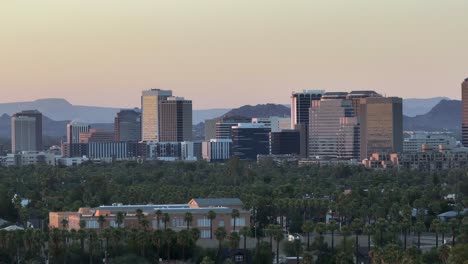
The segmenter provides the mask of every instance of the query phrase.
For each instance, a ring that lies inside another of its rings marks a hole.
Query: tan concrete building
[[[67,223],[65,228],[79,230],[81,222],[88,229],[92,229],[101,230],[110,227],[118,228],[117,215],[120,212],[124,214],[124,219],[121,228],[141,228],[140,224],[137,217],[137,210],[141,210],[144,216],[148,221],[148,229],[154,230],[159,229],[170,228],[175,231],[179,231],[187,228],[187,223],[185,220],[186,213],[192,213],[192,221],[189,226],[200,230],[202,239],[210,238],[210,221],[207,214],[212,210],[216,215],[212,227],[213,231],[220,227],[225,227],[228,233],[234,231],[234,220],[237,231],[246,226],[250,226],[250,211],[244,210],[242,200],[235,198],[223,198],[219,199],[192,199],[189,203],[185,204],[149,205],[130,205],[114,204],[111,206],[102,206],[94,208],[80,208],[78,212],[49,212],[49,228],[64,228],[63,223]],[[163,215],[168,213],[170,220],[164,224],[162,217],[158,217],[158,210]],[[236,219],[232,218],[232,213],[235,209],[239,211],[239,215]],[[105,220],[101,225],[99,221],[99,216],[103,216]]]
[[[361,125],[360,129],[361,133],[361,159],[365,159],[369,157],[374,153],[399,153],[403,151],[403,112],[402,107],[403,103],[401,98],[393,97],[381,98],[377,97],[361,98],[360,115],[360,121]]]

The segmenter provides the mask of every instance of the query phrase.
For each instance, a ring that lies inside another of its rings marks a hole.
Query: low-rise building
[[[207,217],[210,211],[214,212],[216,216],[212,224],[212,231],[219,227],[225,227],[227,232],[239,231],[243,226],[250,226],[250,211],[244,210],[242,200],[235,198],[223,198],[219,199],[192,199],[188,204],[134,205],[130,205],[114,204],[110,206],[102,206],[94,208],[80,208],[78,212],[49,212],[49,228],[72,229],[77,230],[81,229],[80,224],[86,229],[92,229],[101,230],[110,227],[119,228],[145,228],[155,230],[159,229],[170,228],[176,231],[192,227],[200,229],[202,239],[210,238],[210,219]],[[142,216],[136,214],[140,210],[150,226],[142,227],[139,220]],[[124,217],[122,223],[117,222],[117,213],[122,213]],[[192,217],[191,223],[186,223],[186,213],[190,213]],[[238,210],[239,216],[234,219],[232,216],[233,210]],[[169,215],[168,221],[164,221],[162,215]]]

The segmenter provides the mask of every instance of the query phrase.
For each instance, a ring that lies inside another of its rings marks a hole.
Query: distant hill
[[[65,120],[66,121],[55,121],[46,116],[43,116],[43,133],[44,137],[57,138],[66,138],[66,126],[69,121]],[[11,139],[11,118],[8,114],[4,114],[0,116],[0,138]],[[95,123],[90,125],[91,127],[104,130],[111,131],[114,129],[113,124],[109,123]]]
[[[441,131],[446,130],[455,132],[459,132],[461,129],[461,118],[462,115],[461,108],[462,110],[461,101],[455,100],[442,100],[426,114],[413,117],[404,116],[404,129],[407,130]]]
[[[115,115],[120,109],[118,108],[97,107],[91,106],[85,106],[73,105],[64,99],[53,98],[51,99],[41,99],[29,102],[4,103],[0,104],[0,114],[7,114],[11,116],[13,113],[25,110],[36,109],[43,113],[43,115],[48,117],[53,120],[73,120],[78,119],[84,122],[93,123],[112,123]]]
[[[48,117],[53,120],[78,120],[89,123],[113,123],[116,113],[120,111],[121,108],[98,107],[92,106],[86,106],[74,105],[68,102],[67,100],[59,98],[50,98],[48,99],[41,99],[29,102],[0,103],[0,115],[5,114],[10,116],[14,113],[24,110],[30,110],[34,109],[38,110]],[[193,110],[193,123],[197,124],[205,120],[221,116],[232,109],[225,108],[227,109],[222,108],[216,109]]]
[[[435,106],[440,102],[443,100],[450,100],[449,98],[445,97],[433,97],[435,98],[420,99],[412,98],[403,100],[403,111],[404,115],[411,117],[414,117],[418,115],[423,115],[427,113]]]
[[[249,118],[255,118],[253,117],[264,118],[273,116],[286,117],[290,117],[290,108],[283,105],[275,104],[260,104],[255,106],[247,105],[243,106],[239,108],[233,109],[222,116],[228,117],[231,116],[243,116]]]

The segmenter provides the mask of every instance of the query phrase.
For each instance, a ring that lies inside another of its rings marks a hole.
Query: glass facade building
[[[347,93],[326,93],[321,100],[312,102],[310,110],[309,139],[309,157],[313,158],[328,159],[341,159],[346,160],[355,159],[359,159],[360,154],[359,147],[359,125],[357,117],[355,115],[351,100],[346,100]]]
[[[128,110],[122,110],[116,115],[114,125],[115,141],[135,141],[137,142],[141,140],[141,112],[137,109],[130,109]]]
[[[466,147],[468,147],[468,78],[466,78],[462,84],[462,144]]]
[[[361,159],[367,159],[374,153],[399,153],[403,151],[403,120],[402,99],[395,97],[382,98],[374,97],[361,99],[361,112],[360,116],[361,130]]]

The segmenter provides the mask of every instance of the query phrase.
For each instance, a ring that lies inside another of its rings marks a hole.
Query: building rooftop
[[[206,207],[225,206],[243,206],[243,205],[242,201],[238,198],[196,198],[189,202],[190,205],[193,201],[194,202],[200,207]]]

